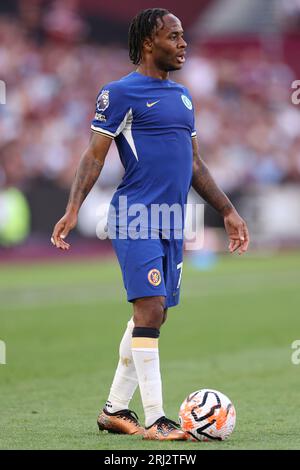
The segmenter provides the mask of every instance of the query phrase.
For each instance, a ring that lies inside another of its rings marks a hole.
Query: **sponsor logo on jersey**
[[[181,98],[185,106],[190,110],[192,110],[192,103],[189,98],[185,95],[181,95]]]
[[[161,281],[161,275],[159,270],[155,269],[151,269],[148,274],[148,280],[153,286],[157,286],[160,285]]]
[[[160,100],[158,100],[156,101],[151,103],[147,102],[147,107],[151,107],[158,103]]]
[[[104,111],[108,108],[109,104],[109,90],[103,90],[99,96],[97,100],[96,109],[97,107],[97,113],[98,111],[102,112]]]

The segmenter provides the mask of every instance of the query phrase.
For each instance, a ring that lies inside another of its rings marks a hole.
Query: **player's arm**
[[[109,149],[112,139],[99,133],[92,132],[89,144],[87,148],[84,152],[80,160],[71,189],[68,203],[66,209],[65,215],[59,220],[55,226],[51,239],[52,244],[61,249],[69,249],[70,245],[64,241],[70,231],[76,226],[78,213],[83,202],[97,180],[103,167],[105,159]]]
[[[223,218],[226,231],[230,240],[229,247],[230,253],[239,250],[239,255],[247,251],[249,243],[249,235],[247,226],[244,220],[239,215],[234,207],[228,198],[224,193],[217,185],[210,173],[205,163],[200,157],[199,152],[197,138],[193,136],[192,140],[193,150],[193,170],[192,185],[196,192],[208,203],[216,210],[218,211]]]

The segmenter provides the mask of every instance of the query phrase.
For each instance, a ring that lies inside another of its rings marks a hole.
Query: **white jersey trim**
[[[137,161],[139,160],[133,137],[131,127],[132,129],[133,116],[132,112],[132,108],[130,108],[125,117],[123,121],[124,122],[125,120],[125,124],[122,128],[122,131],[121,131],[123,135],[127,141]],[[120,128],[118,128],[117,133],[119,129]]]
[[[92,123],[91,128],[92,130],[96,132],[98,132],[102,134],[105,134],[110,137],[114,139],[115,138],[115,134],[111,132],[96,126],[95,127]]]

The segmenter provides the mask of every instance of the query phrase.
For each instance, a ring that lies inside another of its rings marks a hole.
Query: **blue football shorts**
[[[122,272],[124,285],[127,292],[127,300],[131,302],[139,298],[153,296],[163,296],[166,298],[165,303],[165,308],[174,306],[179,303],[181,279],[183,262],[183,239],[139,239],[135,240],[131,239],[121,239],[117,238],[111,240],[119,262]]]

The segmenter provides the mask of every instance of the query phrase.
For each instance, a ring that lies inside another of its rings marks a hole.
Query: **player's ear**
[[[143,43],[143,47],[145,51],[151,53],[152,51],[153,46],[153,42],[151,38],[145,38],[144,42]]]

